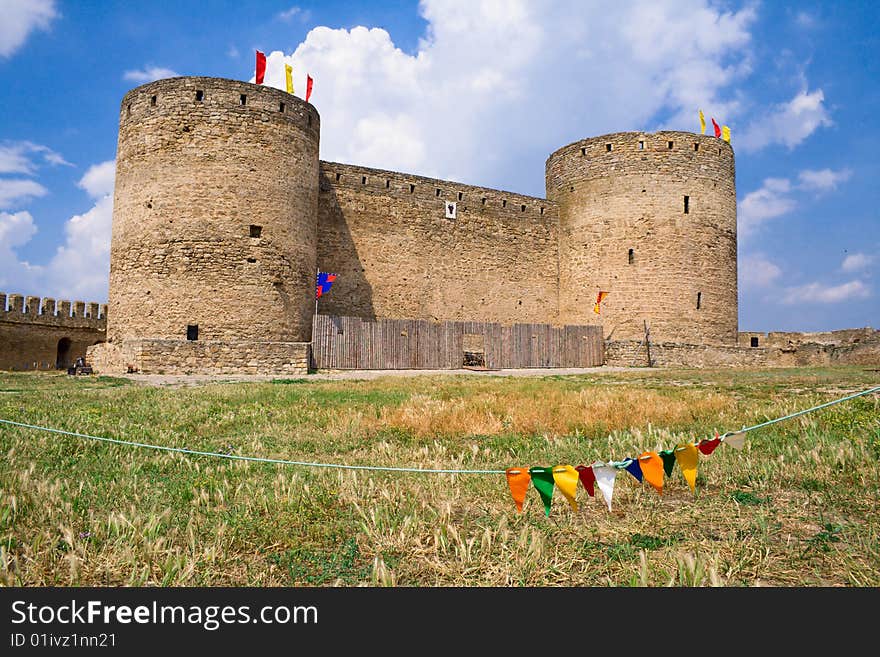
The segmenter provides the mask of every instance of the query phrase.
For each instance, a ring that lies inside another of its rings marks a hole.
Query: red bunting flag
[[[711,120],[712,122],[716,138],[720,138],[722,133],[721,128],[717,123],[713,117]]]
[[[596,481],[592,467],[583,465],[579,465],[575,469],[579,474],[579,478],[584,488],[591,497],[594,497],[594,485]]]
[[[257,85],[263,84],[266,67],[266,58],[265,54],[258,50],[256,52],[256,58],[255,81]]]
[[[716,430],[714,439],[704,439],[699,442],[698,447],[701,453],[707,455],[711,455],[721,442],[720,438]]]
[[[313,84],[313,79],[307,73],[306,99],[305,97],[306,102],[308,102],[312,92]]]

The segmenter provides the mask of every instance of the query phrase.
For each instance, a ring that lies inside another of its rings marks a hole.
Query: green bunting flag
[[[673,449],[659,451],[659,456],[663,459],[664,472],[667,477],[671,475],[676,460]]]
[[[529,472],[532,481],[539,494],[544,505],[546,515],[549,516],[551,507],[551,503],[554,486],[553,467],[536,467],[530,468]]]

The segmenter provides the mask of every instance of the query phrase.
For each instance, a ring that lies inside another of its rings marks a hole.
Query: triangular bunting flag
[[[674,465],[676,460],[674,455],[674,451],[670,449],[671,450],[663,450],[659,452],[659,456],[662,458],[664,471],[667,477],[671,475],[672,471]]]
[[[523,505],[530,481],[530,476],[526,468],[507,468],[506,474],[509,487],[519,513],[523,513]]]
[[[539,494],[544,505],[546,515],[549,517],[554,486],[553,467],[532,467],[529,471],[532,481]]]
[[[737,433],[727,434],[723,437],[723,442],[728,445],[736,449],[741,450],[744,446],[745,436],[745,432],[735,432]]]
[[[655,452],[645,452],[638,457],[639,463],[645,480],[654,487],[657,492],[662,495],[664,472],[662,458]]]
[[[596,479],[591,466],[579,465],[575,469],[579,474],[580,481],[590,497],[594,497],[594,487]]]
[[[637,481],[642,482],[643,478],[642,470],[638,459],[630,459],[630,463],[624,467],[631,475],[637,479]]]
[[[576,493],[579,476],[577,471],[571,465],[559,465],[553,468],[553,477],[556,485],[568,501],[572,509],[576,512],[578,508],[576,500]]]
[[[699,457],[697,448],[694,444],[688,443],[684,443],[676,446],[675,451],[676,458],[686,480],[692,492],[695,493],[695,484],[697,473],[697,466]]]
[[[711,455],[721,442],[719,435],[716,430],[715,438],[711,439],[704,439],[700,441],[698,447],[700,452],[706,455]]]
[[[610,511],[617,469],[608,465],[600,463],[595,463],[592,467],[596,480],[598,486],[604,497]]]

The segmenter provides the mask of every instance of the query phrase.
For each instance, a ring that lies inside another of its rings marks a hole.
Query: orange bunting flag
[[[699,453],[696,445],[689,443],[684,443],[676,446],[675,451],[675,457],[692,492],[695,493],[695,484],[697,473],[698,455]]]
[[[738,450],[742,450],[744,446],[745,436],[745,432],[737,432],[732,434],[728,434],[723,437],[723,442],[728,445]]]
[[[580,480],[585,490],[586,490],[590,497],[594,497],[595,492],[594,489],[596,480],[591,466],[580,465],[575,468],[579,475]]]
[[[553,468],[553,478],[556,485],[568,501],[573,511],[578,512],[578,507],[576,500],[577,485],[579,478],[578,473],[571,465],[559,465]]]
[[[596,462],[592,467],[596,480],[596,482],[605,499],[610,512],[617,469],[609,465]]]
[[[600,291],[597,296],[596,302],[593,310],[595,314],[600,314],[600,304],[609,293],[605,291]]]
[[[530,481],[530,476],[526,468],[507,468],[506,474],[509,487],[519,513],[523,513],[523,505]]]
[[[655,452],[645,452],[639,456],[639,461],[643,476],[654,488],[658,493],[662,495],[664,472],[663,462],[660,456]]]

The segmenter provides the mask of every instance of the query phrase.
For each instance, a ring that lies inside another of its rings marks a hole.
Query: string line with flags
[[[620,470],[626,470],[640,483],[647,482],[661,495],[665,477],[669,477],[677,463],[689,487],[695,493],[697,467],[700,454],[710,456],[721,443],[739,450],[743,448],[746,433],[866,395],[880,392],[879,386],[732,432],[692,442],[682,442],[670,449],[644,452],[636,457],[629,457],[620,461],[595,461],[589,466],[558,465],[553,467],[515,467],[504,470],[490,469],[436,469],[312,462],[240,455],[224,452],[211,452],[97,436],[4,419],[0,419],[1,424],[131,447],[241,461],[310,467],[356,470],[434,474],[504,474],[518,511],[522,512],[523,506],[530,484],[535,487],[544,505],[545,514],[549,515],[553,492],[557,487],[573,508],[577,510],[576,493],[579,482],[591,498],[595,496],[594,488],[598,487],[610,511],[616,477]]]

